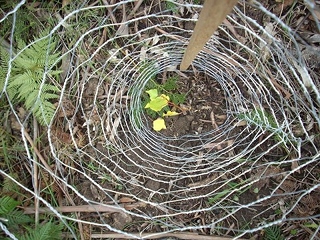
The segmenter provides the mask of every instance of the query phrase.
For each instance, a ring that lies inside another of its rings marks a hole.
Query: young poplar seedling
[[[146,104],[145,108],[149,108],[154,111],[158,113],[159,117],[155,120],[153,122],[153,129],[156,131],[161,131],[162,129],[166,129],[165,121],[162,117],[167,117],[179,115],[180,113],[177,112],[172,109],[174,109],[178,108],[178,106],[172,102],[170,101],[170,97],[167,95],[163,94],[159,94],[157,89],[151,89],[145,92],[150,96],[150,101]],[[163,109],[167,107],[173,107],[170,110],[163,112]]]

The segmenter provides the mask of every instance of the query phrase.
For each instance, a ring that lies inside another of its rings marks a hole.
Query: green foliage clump
[[[249,123],[254,125],[259,126],[266,128],[270,128],[276,129],[277,127],[276,121],[275,120],[271,114],[263,110],[259,109],[255,109],[251,111],[246,113],[244,113],[239,115],[239,119],[245,120]]]
[[[154,65],[147,63],[143,65],[142,69],[148,73],[148,81],[145,87],[146,91],[142,95],[142,106],[145,110],[148,116],[156,120],[153,121],[153,128],[156,132],[166,128],[164,119],[161,117],[166,117],[179,115],[180,113],[176,112],[177,109],[182,110],[178,105],[185,101],[186,95],[179,93],[177,81],[179,80],[179,76],[172,76],[166,79],[166,81],[162,83],[158,83],[156,80],[157,72],[153,68]]]
[[[35,16],[26,6],[21,6],[19,10],[14,13],[16,14],[11,14],[7,16],[7,17],[1,24],[0,32],[0,36],[5,39],[9,38],[12,32],[14,27],[14,35],[15,39],[21,39],[26,42],[30,37],[31,33],[34,32],[39,25],[39,21],[37,20]],[[20,1],[15,0],[13,1],[1,1],[0,3],[2,11],[7,13],[13,10]]]
[[[35,229],[28,228],[28,233],[21,237],[20,240],[58,240],[62,239],[62,233],[63,225],[61,224],[56,224],[52,222],[48,222],[42,225],[38,225]]]
[[[168,1],[168,0],[166,2],[166,9],[173,12],[174,13],[178,13],[179,9],[177,5],[172,1]]]
[[[177,82],[179,78],[176,76],[172,76],[174,77],[170,77],[162,84],[160,84],[155,81],[155,78],[151,78],[147,84],[145,88],[146,89],[150,90],[151,89],[156,89],[158,92],[163,93],[168,96],[170,100],[174,105],[178,105],[185,102],[186,96],[186,94],[184,94],[177,92],[178,88]],[[149,95],[145,94],[142,97],[142,101],[143,109],[150,102],[150,98]],[[155,112],[149,109],[146,109],[147,114],[152,117],[154,117],[158,114],[153,113]],[[170,110],[168,107],[166,107],[162,109],[164,110],[162,111],[166,112]]]
[[[24,224],[33,222],[32,221],[32,219],[28,216],[23,214],[23,212],[17,209],[18,204],[19,206],[19,202],[7,196],[3,196],[5,197],[0,198],[0,215],[1,219],[6,219],[5,224],[12,229],[17,231],[18,229],[18,225]]]
[[[177,106],[182,103],[184,103],[186,98],[186,94],[180,93],[179,88],[177,82],[180,78],[177,76],[172,76],[166,79],[165,83],[158,83],[157,80],[158,70],[154,61],[142,61],[138,66],[139,77],[145,81],[147,79],[147,83],[142,87],[143,91],[141,95],[141,106],[132,110],[134,121],[139,128],[141,127],[140,116],[141,112],[145,111],[147,115],[154,119],[161,116],[165,113],[167,113],[171,110],[170,106]],[[162,94],[171,100],[159,111],[155,111],[151,108],[146,107],[152,100],[148,92],[151,91],[157,91],[160,97]],[[134,86],[129,94],[132,94],[142,89],[138,84]]]
[[[47,222],[44,224],[33,227],[34,225],[33,219],[27,215],[25,215],[22,211],[17,208],[20,203],[8,196],[0,197],[0,221],[6,226],[8,230],[21,240],[58,240],[62,239],[62,234],[63,224],[56,224],[52,222]]]
[[[260,127],[263,129],[268,131],[274,134],[276,142],[277,141],[281,141],[285,138],[285,134],[279,128],[275,119],[270,113],[264,110],[258,109],[253,109],[253,110],[246,113],[240,114],[238,116],[239,119],[244,120],[249,124]]]
[[[158,92],[167,95],[175,105],[178,105],[185,102],[186,94],[179,93],[178,88],[179,88],[177,83],[179,79],[179,77],[178,76],[174,76],[168,77],[164,83],[158,83],[156,79],[157,79],[157,76],[158,72],[155,66],[155,62],[149,62],[145,61],[140,64],[139,69],[139,71],[144,78],[149,80],[144,88],[146,90],[144,94],[142,96],[142,102],[143,108],[145,107],[150,100],[149,96],[146,92],[148,90],[153,89],[157,89]]]
[[[13,59],[11,66],[10,73],[8,63],[10,60],[8,51],[2,47],[0,49],[0,55],[1,59],[0,66],[0,90],[5,87],[10,99],[15,104],[23,103],[27,110],[31,111],[41,125],[49,124],[48,123],[54,115],[55,107],[51,100],[57,99],[59,90],[57,86],[46,82],[50,79],[51,82],[57,80],[61,71],[57,70],[55,66],[60,53],[54,53],[57,43],[53,39],[47,38],[41,38],[32,42],[32,45],[28,46],[21,39],[17,41],[17,54]],[[5,86],[8,73],[8,71],[10,75],[6,86]]]
[[[279,226],[270,226],[272,227],[264,228],[265,232],[263,240],[283,240],[285,239],[281,232],[281,230]]]

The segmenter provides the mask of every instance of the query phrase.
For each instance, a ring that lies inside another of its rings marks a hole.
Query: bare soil
[[[202,160],[188,167],[180,163],[168,162],[164,155],[153,156],[150,150],[149,138],[137,143],[140,147],[131,149],[123,149],[122,154],[116,153],[102,142],[103,138],[88,139],[88,128],[77,103],[65,98],[63,111],[61,111],[52,127],[53,144],[59,153],[60,160],[75,169],[69,175],[71,183],[86,199],[107,204],[119,204],[131,212],[145,216],[144,218],[120,212],[108,213],[82,213],[78,215],[80,220],[98,223],[106,223],[117,229],[129,232],[160,232],[170,229],[170,226],[205,226],[220,219],[219,230],[202,227],[189,232],[205,235],[232,237],[237,235],[239,230],[254,228],[263,221],[267,222],[280,218],[288,208],[295,208],[286,218],[294,217],[296,220],[281,223],[280,227],[284,236],[288,239],[308,239],[313,233],[306,225],[310,222],[301,219],[308,216],[320,214],[320,189],[316,189],[298,199],[302,195],[295,194],[310,188],[320,181],[319,161],[301,168],[289,176],[285,174],[296,168],[298,163],[294,162],[276,166],[268,165],[268,162],[280,160],[285,156],[290,156],[290,149],[286,149],[282,146],[270,150],[269,146],[275,145],[275,140],[271,138],[252,153],[267,152],[256,166],[252,162],[231,172],[222,168],[220,173],[214,172],[202,173],[213,163]],[[202,139],[196,136],[203,134],[217,134],[230,115],[227,111],[228,96],[217,80],[204,73],[195,71],[183,76],[179,75],[178,92],[188,94],[182,108],[188,109],[182,114],[166,119],[167,129],[160,132],[161,138],[167,138],[165,150],[172,151],[170,157],[189,156],[184,149],[195,147],[194,156],[198,157],[213,150],[209,149],[201,150],[196,146],[204,145]],[[294,17],[287,23],[297,31],[303,42],[308,40],[309,34],[318,32],[314,21],[302,1],[285,0],[281,3],[271,0],[264,0],[260,2],[270,11],[280,17],[286,16],[295,2]],[[255,180],[250,188],[229,195],[221,205],[208,211],[195,211],[199,209],[209,208],[215,203],[210,197],[233,186],[219,187],[228,179],[233,179],[232,184],[241,186],[247,181]],[[99,80],[88,82],[81,104],[85,107],[84,112],[91,107],[93,96],[98,94],[101,106],[105,103],[105,95],[109,86],[97,86]],[[146,14],[152,14],[165,9],[164,1],[144,1],[136,14],[140,14],[147,10]],[[246,13],[263,26],[269,21],[266,17],[250,5],[238,7],[246,9]],[[301,164],[315,154],[315,146],[305,145],[301,147]],[[71,201],[64,194],[54,183],[53,190],[60,205],[71,205]],[[151,18],[147,21],[143,19],[131,32],[161,23],[161,19]],[[253,136],[247,139],[248,145],[237,146],[232,154],[236,154],[249,146],[261,143],[267,134],[253,141]],[[89,238],[91,233],[106,233],[107,229],[84,224],[83,233]],[[310,56],[310,65],[318,78],[320,65]],[[81,206],[88,203],[73,193],[72,204]],[[315,126],[313,130],[316,146],[320,149],[319,127]],[[263,239],[264,231],[246,235],[248,239]],[[239,126],[229,133],[235,136],[243,137],[243,127]],[[76,127],[73,131],[74,137],[71,137],[66,118],[71,119]],[[244,96],[248,94],[240,79],[235,79],[237,85]],[[118,22],[122,21],[122,9],[116,9],[113,14]],[[92,122],[100,122],[97,111],[90,110]],[[225,217],[229,211],[228,206],[235,206],[239,209],[235,214]],[[51,155],[47,147],[48,141],[43,141],[43,154],[47,156]],[[162,82],[169,77],[171,73],[162,73],[157,81]],[[250,203],[271,195],[273,196],[264,200],[258,205]],[[191,17],[193,12],[187,11],[179,17]],[[119,131],[120,140],[125,142],[129,140]],[[229,143],[223,142],[217,148],[227,148]],[[64,168],[51,163],[57,172]],[[292,237],[291,229],[298,229],[298,234]],[[72,146],[74,140],[81,151],[77,151]],[[46,182],[52,182],[51,176],[44,176]],[[155,205],[146,204],[143,200],[154,201]],[[198,174],[192,175],[190,169],[194,169]],[[319,43],[310,43],[314,47],[319,47]],[[19,129],[12,129],[20,137]],[[182,27],[193,29],[193,24]],[[84,168],[89,176],[81,174]],[[151,132],[152,119],[148,123]],[[26,182],[25,186],[32,186],[31,182]],[[242,178],[234,179],[237,174]],[[75,161],[79,157],[83,162]],[[112,172],[103,172],[106,168]],[[229,46],[235,50],[237,46]],[[102,62],[105,56],[100,56]],[[167,215],[172,217],[157,217]],[[99,183],[99,187],[92,182]]]

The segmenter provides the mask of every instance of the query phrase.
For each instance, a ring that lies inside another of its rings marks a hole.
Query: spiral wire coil
[[[67,192],[89,205],[111,203],[127,215],[162,225],[163,232],[209,229],[213,235],[218,230],[229,230],[223,223],[234,216],[244,215],[249,211],[253,219],[264,219],[271,209],[280,207],[282,212],[269,221],[257,220],[256,225],[243,229],[233,229],[237,237],[256,232],[272,225],[293,222],[302,218],[317,221],[319,214],[301,217],[295,211],[309,195],[319,194],[319,178],[302,190],[294,188],[285,192],[283,186],[298,173],[309,171],[311,177],[314,169],[319,168],[319,135],[313,129],[319,129],[320,123],[319,107],[320,103],[319,78],[313,71],[313,63],[303,55],[301,40],[294,30],[256,1],[241,1],[208,42],[187,71],[183,73],[178,70],[192,31],[182,27],[196,22],[196,17],[184,18],[167,10],[135,17],[121,23],[110,23],[108,14],[99,25],[86,30],[56,62],[68,59],[69,65],[65,71],[55,117],[48,125],[47,135],[51,154],[58,169],[53,173],[48,171],[51,176],[65,186]],[[143,98],[148,84],[156,77],[169,73],[191,76],[201,74],[218,86],[224,97],[225,120],[217,127],[204,132],[195,130],[180,135],[159,133],[152,129],[152,122],[143,107]],[[133,1],[121,1],[112,6],[81,7],[65,16],[56,27],[50,30],[48,37],[62,37],[60,29],[75,22],[78,15],[108,8],[114,11],[130,5]],[[86,223],[137,238],[125,230],[117,229],[97,210],[99,220],[92,222],[70,217],[54,211],[59,218]],[[255,186],[261,186],[262,178],[270,189],[249,202],[234,199],[240,193],[253,190]],[[247,15],[244,10],[245,5],[269,17],[273,27],[272,31]],[[75,174],[81,176],[81,181],[89,184],[103,199],[94,198],[72,184],[71,180]],[[96,35],[106,29],[118,29],[124,27],[135,28],[135,30],[110,36],[98,45]],[[180,11],[199,13],[202,6],[183,1],[173,2]],[[68,148],[57,141],[56,126],[58,120],[70,138]],[[119,196],[127,197],[142,205],[131,211],[119,204]],[[211,221],[196,222],[179,220],[198,214],[207,214]],[[34,160],[27,140],[23,138],[30,167]],[[280,202],[290,198],[292,203],[284,208]],[[44,204],[54,210],[50,203],[34,194]],[[27,119],[19,119],[22,133]],[[264,210],[252,212],[257,206],[265,206]],[[313,237],[319,236],[319,225],[315,230]],[[305,1],[306,6],[312,7],[312,1]],[[16,6],[12,14],[19,11],[20,5]],[[2,92],[2,97],[7,97],[5,87]],[[45,167],[39,162],[42,171],[46,171]],[[286,156],[279,150],[285,148]],[[139,26],[150,21],[144,28]],[[18,111],[11,105],[13,113]],[[83,53],[82,48],[91,50]],[[2,169],[0,174],[7,175]],[[315,21],[319,30],[319,22]]]

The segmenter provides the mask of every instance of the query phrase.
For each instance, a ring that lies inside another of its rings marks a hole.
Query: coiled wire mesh
[[[319,132],[320,120],[319,113],[320,97],[318,72],[319,66],[304,54],[304,49],[307,45],[294,30],[256,1],[241,1],[194,61],[189,71],[179,72],[179,66],[201,6],[185,1],[172,2],[174,10],[158,7],[149,14],[147,9],[141,9],[122,22],[110,21],[122,9],[134,7],[133,1],[121,1],[115,4],[85,7],[81,6],[64,17],[57,26],[50,31],[49,36],[59,35],[61,40],[68,36],[68,28],[84,15],[102,10],[109,13],[94,26],[77,30],[81,33],[71,46],[63,46],[65,53],[60,57],[65,67],[55,119],[48,126],[48,137],[51,156],[55,163],[54,179],[65,186],[65,190],[74,200],[76,205],[88,204],[97,209],[95,218],[74,218],[62,213],[54,212],[58,216],[108,231],[114,231],[132,238],[140,238],[131,232],[156,234],[191,230],[213,235],[230,234],[238,237],[249,236],[271,225],[288,225],[299,220],[319,222],[319,206],[305,203],[309,201],[317,202],[319,195]],[[144,97],[151,81],[165,81],[166,76],[179,76],[180,88],[193,83],[184,103],[188,110],[174,119],[166,131],[155,132],[152,128],[152,118],[144,109]],[[202,102],[192,98],[193,92],[209,90],[209,96],[221,94],[220,113],[222,120],[217,124],[213,104],[209,98]],[[207,124],[205,130],[195,126],[179,131],[184,124],[195,125],[199,124],[197,112],[199,103],[204,109],[210,109],[210,118],[204,120]],[[123,214],[127,220],[119,220],[130,226],[117,224],[117,218],[102,214],[96,206],[111,206]],[[263,23],[250,16],[251,11],[269,18]],[[319,238],[319,224],[309,238]],[[150,224],[138,227],[133,223],[141,221]],[[305,0],[304,5],[312,9],[312,2]],[[315,23],[319,31],[319,23],[316,17]],[[27,153],[28,141],[24,139]],[[29,155],[28,160],[32,162],[33,158]]]

